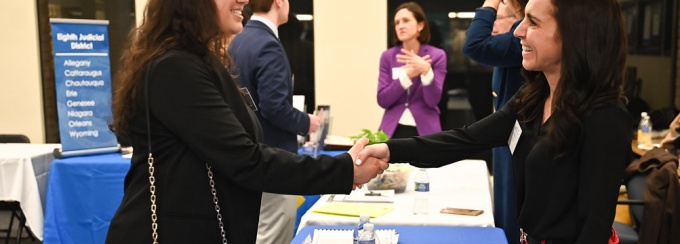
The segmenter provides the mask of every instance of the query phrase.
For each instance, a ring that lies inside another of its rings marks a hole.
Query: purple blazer
[[[438,48],[426,44],[422,44],[418,54],[421,57],[429,54],[432,59],[431,65],[434,76],[432,83],[428,86],[423,86],[419,75],[411,79],[414,84],[410,87],[411,93],[410,97],[407,97],[407,92],[401,85],[398,78],[393,79],[392,73],[392,69],[403,66],[403,64],[397,62],[396,55],[401,52],[402,45],[398,45],[387,50],[381,55],[377,99],[380,106],[385,109],[381,124],[379,128],[391,137],[396,129],[398,122],[406,108],[408,101],[408,106],[415,119],[416,125],[419,135],[424,135],[441,131],[438,103],[442,95],[443,83],[447,72],[446,69],[447,61],[445,52]]]

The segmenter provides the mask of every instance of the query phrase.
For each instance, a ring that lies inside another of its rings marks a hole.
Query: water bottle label
[[[641,127],[641,131],[645,133],[649,133],[650,131],[650,127],[646,126],[642,126],[644,127]]]
[[[371,240],[360,240],[359,239],[358,244],[376,244],[375,239]]]
[[[429,192],[430,189],[429,184],[430,183],[426,183],[416,182],[415,185],[415,191],[418,192]]]

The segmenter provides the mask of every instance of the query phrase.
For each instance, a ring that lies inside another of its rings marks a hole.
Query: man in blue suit
[[[234,60],[238,73],[237,80],[241,86],[247,88],[257,108],[256,113],[263,129],[265,144],[293,152],[297,152],[297,135],[305,135],[316,131],[320,125],[320,120],[317,116],[297,110],[292,106],[293,82],[290,65],[283,47],[278,38],[278,26],[288,21],[289,7],[289,0],[250,0],[249,5],[253,14],[241,33],[236,36],[230,44],[228,49]],[[297,196],[263,193],[258,230],[257,243],[289,243],[293,238],[297,204]]]

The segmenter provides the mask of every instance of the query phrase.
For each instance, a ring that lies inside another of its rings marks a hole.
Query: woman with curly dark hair
[[[359,150],[367,143],[366,139],[359,141],[349,152],[335,157],[323,156],[316,158],[298,155],[262,144],[262,130],[252,110],[248,105],[247,93],[240,91],[230,76],[231,61],[226,51],[229,39],[242,30],[242,12],[247,0],[150,0],[146,8],[143,23],[131,33],[128,47],[125,51],[113,104],[114,120],[111,126],[116,133],[130,136],[134,150],[131,166],[124,183],[124,197],[111,222],[106,243],[227,243],[255,243],[262,191],[283,194],[297,194],[348,193],[356,186],[366,182],[388,167],[387,163],[374,160],[358,166],[353,163]]]
[[[439,167],[465,158],[490,147],[509,145],[512,153],[517,192],[518,224],[521,228],[523,243],[604,243],[618,239],[612,229],[619,188],[624,175],[624,169],[631,160],[631,118],[625,107],[622,89],[627,50],[620,5],[617,0],[529,0],[525,10],[525,17],[513,34],[520,39],[526,83],[501,110],[467,127],[425,136],[391,140],[385,143],[368,146],[359,155],[360,160],[372,157],[395,162],[428,162],[414,164],[419,167]]]

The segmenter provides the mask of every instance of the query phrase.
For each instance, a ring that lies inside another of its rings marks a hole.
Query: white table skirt
[[[53,150],[61,146],[58,144],[8,144],[0,144],[0,200],[5,201],[18,201],[27,220],[26,224],[37,238],[43,240],[43,233],[45,194],[45,188],[49,172],[49,168],[53,159]]]
[[[430,181],[429,211],[427,215],[414,215],[412,212],[414,188],[413,179],[416,169],[411,174],[409,183],[405,193],[395,194],[394,210],[380,217],[371,220],[376,226],[385,225],[420,226],[461,226],[494,227],[494,223],[489,175],[485,161],[481,160],[464,160],[439,168],[428,169]],[[312,210],[328,203],[329,195],[324,195],[316,203],[301,219],[298,231],[306,226],[321,225],[355,225],[358,221],[358,217],[351,217],[316,213]],[[478,216],[468,216],[440,213],[440,210],[447,207],[477,209],[485,210],[483,214]],[[337,196],[333,199],[343,198]]]

